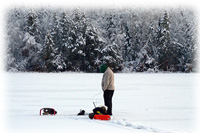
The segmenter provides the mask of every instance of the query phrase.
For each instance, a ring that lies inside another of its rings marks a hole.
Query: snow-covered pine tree
[[[71,67],[70,68],[74,71],[85,71],[86,69],[85,65],[85,60],[86,52],[85,54],[86,44],[86,30],[87,26],[86,21],[87,21],[84,13],[81,13],[77,10],[75,10],[73,14],[72,21],[72,25],[69,38],[70,42],[70,45],[68,47],[70,51],[69,55],[69,59],[71,64]]]
[[[18,62],[16,62],[16,60],[13,54],[14,53],[10,51],[12,51],[10,47],[8,47],[7,50],[7,58],[6,56],[7,60],[6,65],[6,70],[9,71],[13,72],[17,72],[19,68],[17,66]]]
[[[21,53],[22,51],[23,60],[25,63],[25,64],[23,63],[25,67],[26,71],[40,71],[41,67],[41,62],[40,53],[42,48],[41,44],[40,44],[35,41],[35,37],[31,35],[27,32],[26,31],[23,41],[24,46],[20,49],[22,49]]]
[[[61,53],[57,53],[56,51],[56,54],[52,62],[55,69],[55,71],[60,72],[62,72],[66,70],[67,66],[64,59],[62,58],[64,57],[63,53],[59,52]]]
[[[54,12],[52,8],[47,8],[43,7],[37,10],[34,10],[37,15],[38,24],[39,26],[39,30],[40,44],[42,44],[42,46],[45,42],[45,38],[47,31],[47,30],[52,29],[52,25],[53,23],[52,19],[54,14],[53,14]]]
[[[64,10],[61,15],[60,24],[60,35],[61,37],[60,42],[61,40],[60,45],[61,43],[59,50],[60,51],[63,53],[66,53],[66,55],[68,51],[67,51],[69,44],[69,40],[68,40],[70,28],[71,26],[71,24],[68,17],[67,16],[66,12]]]
[[[68,37],[69,39],[70,25],[71,27],[69,20],[65,11],[62,11],[61,16],[61,18],[59,22],[58,19],[57,15],[54,15],[54,20],[53,18],[54,23],[53,28],[53,39],[55,40],[56,50],[56,56],[55,56],[57,61],[56,62],[56,68],[61,71],[65,71],[67,68],[67,64],[69,60],[68,61],[69,49],[69,42],[70,44]]]
[[[55,44],[55,48],[57,48],[60,53],[61,49],[61,40],[60,29],[59,20],[58,16],[56,12],[54,12],[53,17],[52,24],[52,28],[51,33],[53,41]]]
[[[123,58],[124,62],[128,61],[128,62],[132,60],[132,58],[131,54],[132,54],[134,49],[133,48],[132,37],[130,33],[129,28],[126,23],[124,26],[124,34],[122,35],[124,35],[123,50]]]
[[[171,70],[170,69],[172,62],[173,57],[174,59],[173,55],[174,56],[171,52],[170,35],[170,22],[169,17],[167,11],[166,12],[165,10],[164,15],[160,20],[159,18],[158,25],[157,39],[158,47],[157,45],[158,49],[158,61],[160,69],[164,70],[165,71]]]
[[[179,47],[179,53],[178,51],[176,52],[179,62],[178,66],[179,70],[180,71],[188,72],[193,71],[193,68],[195,68],[195,54],[197,51],[197,47],[195,31],[195,26],[196,26],[193,17],[194,19],[194,15],[191,11],[185,10],[181,10],[178,18],[180,19],[181,23],[182,24],[179,24],[180,29],[178,31],[180,32],[178,37],[181,38],[177,41],[176,41]],[[181,70],[180,69],[181,66]],[[179,41],[180,40],[180,43]]]
[[[36,42],[39,43],[41,42],[41,32],[39,24],[39,22],[38,18],[37,13],[32,10],[28,13],[27,18],[26,23],[27,21],[27,23],[25,27],[25,31],[29,33],[30,35],[34,37]]]
[[[25,14],[23,10],[16,8],[14,8],[9,11],[7,15],[7,26],[6,24],[7,32],[7,40],[6,38],[7,45],[6,49],[7,53],[6,66],[7,71],[25,71],[24,63],[23,58],[21,53],[21,49],[23,46],[24,29],[25,23]]]
[[[156,46],[158,45],[156,44],[157,42],[156,38],[157,40],[156,35],[157,37],[156,29],[152,23],[149,25],[148,37],[148,41],[147,39],[148,44],[151,48],[149,52],[150,52],[151,57],[153,57],[157,62],[158,60],[158,48]]]
[[[20,52],[22,56],[22,61],[20,61],[22,65],[20,65],[23,70],[24,68],[24,71],[40,71],[41,67],[40,65],[41,57],[40,59],[40,54],[42,47],[40,43],[39,43],[41,38],[40,37],[40,31],[38,22],[37,15],[35,12],[31,11],[27,16],[25,22],[24,29],[22,32],[24,33],[22,41],[20,48]]]
[[[135,68],[137,72],[156,72],[158,71],[157,60],[156,61],[157,57],[157,52],[158,52],[156,48],[154,43],[156,42],[156,39],[154,35],[154,29],[151,24],[149,27],[148,39],[145,44],[143,48],[138,52],[136,62],[135,60],[136,66]]]
[[[185,50],[184,57],[185,57],[183,61],[184,61],[184,65],[181,66],[184,66],[184,70],[185,72],[198,71],[196,70],[195,69],[195,68],[197,64],[197,59],[195,55],[196,55],[198,50],[196,49],[198,49],[197,40],[197,35],[194,33],[197,33],[196,29],[194,28],[197,27],[195,23],[195,20],[190,20],[194,18],[194,16],[193,12],[188,11],[183,13],[182,14],[182,15],[184,19],[183,23],[185,27],[185,34],[183,34],[183,35],[185,39]],[[192,18],[188,18],[188,16],[190,17]],[[181,29],[184,30],[184,28]]]
[[[134,33],[133,40],[133,44],[132,49],[133,49],[131,53],[132,59],[135,60],[136,60],[137,56],[137,54],[140,50],[142,45],[143,45],[143,44],[142,40],[143,42],[142,36],[143,38],[143,33],[142,26],[143,26],[141,22],[140,21],[136,21],[134,24],[134,31],[133,35]]]
[[[56,71],[55,63],[56,61],[55,62],[56,51],[54,47],[55,45],[52,39],[52,37],[49,31],[48,32],[45,38],[45,42],[43,50],[43,56],[45,63],[44,61],[44,65],[43,67],[44,71],[50,72],[55,71]]]
[[[107,20],[106,24],[107,22],[106,28],[105,26],[107,33],[107,37],[106,39],[107,41],[101,52],[102,54],[102,59],[101,57],[102,63],[108,64],[111,68],[112,67],[114,71],[120,71],[122,68],[122,64],[123,60],[122,56],[122,52],[119,44],[117,44],[117,40],[116,40],[118,33],[117,27],[116,24],[117,23],[116,21],[115,14],[114,16],[111,12],[110,15],[108,15],[106,19]]]
[[[75,25],[72,19],[70,19],[71,25],[68,38],[69,44],[67,48],[69,52],[68,53],[67,58],[68,56],[68,61],[66,62],[67,66],[67,70],[70,71],[75,71],[75,60],[76,54],[74,54],[74,50],[76,50],[75,44],[76,42],[76,37],[77,27],[75,27]]]
[[[100,61],[104,64],[106,64],[111,67],[112,67],[114,71],[120,71],[122,68],[122,57],[119,49],[120,49],[118,45],[116,44],[106,44],[102,51],[100,52],[102,52],[102,56],[101,60],[103,61]]]
[[[98,72],[98,69],[100,65],[100,59],[99,61],[101,53],[100,52],[100,47],[102,47],[103,43],[99,35],[98,36],[98,32],[91,23],[90,21],[87,21],[86,35],[86,43],[85,52],[86,54],[85,59],[86,71],[91,72]]]

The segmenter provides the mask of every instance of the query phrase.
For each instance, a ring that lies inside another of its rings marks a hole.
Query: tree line
[[[73,71],[94,72],[98,72],[99,68],[101,64],[108,64],[114,71],[125,72],[161,72],[165,71],[172,72],[189,72],[196,71],[196,66],[195,64],[197,59],[196,55],[197,49],[196,34],[197,30],[196,19],[194,12],[185,8],[153,9],[155,10],[147,9],[87,9],[57,9],[49,8],[31,9],[15,8],[7,11],[7,23],[6,27],[7,31],[7,58],[6,67],[7,71],[38,72],[54,72]]]

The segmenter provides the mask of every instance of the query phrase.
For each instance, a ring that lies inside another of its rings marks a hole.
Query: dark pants
[[[104,93],[104,100],[105,106],[109,107],[108,108],[107,113],[110,115],[112,115],[112,99],[114,92],[114,90],[105,90]]]

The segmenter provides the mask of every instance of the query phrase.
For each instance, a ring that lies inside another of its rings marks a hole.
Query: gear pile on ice
[[[93,109],[93,113],[91,113],[89,114],[89,118],[91,119],[95,118],[93,119],[104,120],[110,120],[110,115],[107,114],[107,110],[105,106],[100,106],[102,107],[97,107]]]
[[[107,110],[106,106],[102,106],[98,107],[95,106],[94,110],[93,108],[93,113],[89,113],[89,115],[88,115],[90,119],[106,120],[110,120],[110,118],[111,120],[110,115],[107,114]],[[57,111],[53,108],[43,108],[41,109],[40,110],[40,115],[56,115],[57,113]],[[80,113],[79,111],[78,116],[81,115],[86,115],[85,112],[85,110],[80,110]]]
[[[85,110],[79,110],[81,111],[77,114],[80,115],[85,115]]]
[[[40,110],[40,115],[50,115],[48,114],[52,115],[56,115],[57,113],[57,111],[55,109],[51,108],[43,108],[41,109]]]

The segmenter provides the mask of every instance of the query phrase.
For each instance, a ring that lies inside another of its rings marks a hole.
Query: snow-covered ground
[[[6,131],[10,133],[28,133],[32,132],[36,133],[53,132],[61,133],[78,132],[117,132],[146,133],[150,132],[167,133],[174,133],[178,132],[182,133],[189,132],[193,133],[195,128],[197,117],[197,87],[199,86],[197,80],[198,74],[139,74],[135,73],[131,74],[115,74],[115,82],[116,90],[113,99],[113,115],[110,121],[89,120],[88,116],[76,116],[81,109],[84,109],[88,113],[92,112],[94,102],[98,105],[103,105],[103,100],[101,88],[101,82],[102,74],[69,73],[6,73],[6,80],[5,100],[6,110]],[[55,116],[39,116],[39,110],[44,107],[50,107],[55,108],[59,113]]]

